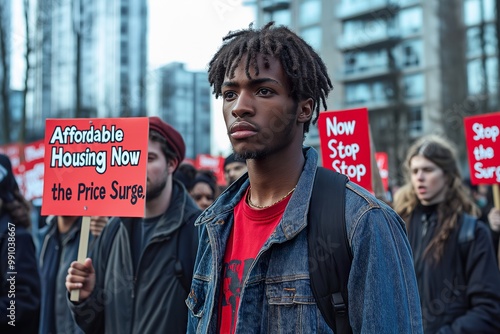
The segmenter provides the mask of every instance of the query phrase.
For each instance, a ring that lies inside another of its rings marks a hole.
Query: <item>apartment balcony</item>
[[[345,52],[355,50],[364,50],[380,48],[385,46],[392,47],[402,40],[401,39],[399,32],[395,31],[390,32],[386,30],[384,31],[376,29],[360,29],[359,33],[348,36],[349,37],[344,36],[340,38],[337,43],[339,49]]]
[[[349,70],[345,69],[343,72],[338,74],[338,80],[342,82],[347,83],[359,81],[364,81],[380,79],[386,77],[394,76],[399,73],[399,70],[392,66],[388,64],[384,64],[376,67],[372,66],[368,67],[358,66],[356,68]]]
[[[374,100],[373,98],[367,97],[368,98],[361,99],[354,101],[344,101],[344,105],[346,109],[367,108],[369,112],[372,111],[380,111],[398,106],[398,102],[396,99],[392,98],[378,99]]]
[[[280,10],[290,8],[290,0],[261,0],[261,7],[263,11],[272,12],[278,10]]]
[[[391,16],[395,14],[399,8],[399,1],[395,0],[372,0],[370,1],[360,1],[356,3],[348,2],[341,2],[337,8],[337,18],[344,20],[356,18],[371,17],[371,18],[384,17]]]

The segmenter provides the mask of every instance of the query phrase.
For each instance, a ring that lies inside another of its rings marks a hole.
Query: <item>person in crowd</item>
[[[198,233],[193,223],[200,212],[181,183],[173,178],[173,174],[185,155],[185,143],[179,132],[158,117],[150,117],[150,128],[148,152],[146,199],[146,210],[144,218],[114,218],[106,225],[96,243],[92,260],[87,258],[83,264],[74,261],[68,270],[66,285],[68,291],[80,288],[80,302],[68,302],[78,324],[85,333],[185,333],[187,324],[187,309],[184,300],[188,294],[198,242]]]
[[[39,329],[40,305],[41,292],[39,271],[37,266],[35,246],[30,231],[31,220],[30,206],[21,193],[13,174],[10,160],[5,154],[0,154],[0,275],[1,279],[0,290],[0,333],[37,334]]]
[[[39,264],[41,274],[42,290],[40,328],[40,334],[49,333],[83,333],[74,320],[66,300],[66,289],[65,285],[68,267],[70,266],[71,262],[77,259],[80,239],[82,217],[72,216],[48,216],[47,221],[48,229],[44,237],[40,253]],[[93,246],[96,239],[100,234],[108,221],[108,217],[92,216],[90,218],[89,253],[91,258]]]
[[[500,234],[500,209],[493,207],[492,207],[489,212],[488,216],[487,217],[490,229],[492,233],[493,241],[495,256],[500,269],[500,248],[499,244]]]
[[[195,177],[189,190],[191,196],[201,210],[204,210],[211,205],[214,201],[217,195],[217,189],[216,178],[212,171],[205,170],[200,170]]]
[[[201,235],[190,293],[186,301],[189,309],[188,333],[332,333],[316,304],[310,285],[307,233],[309,203],[318,161],[318,153],[312,148],[302,146],[312,120],[316,121],[321,108],[326,108],[327,95],[332,88],[324,63],[311,46],[285,26],[275,27],[272,22],[259,29],[251,28],[229,33],[209,64],[208,77],[216,97],[222,96],[223,104],[222,112],[235,158],[247,160],[248,173],[232,183],[197,220]],[[349,321],[354,333],[421,333],[421,317],[417,285],[404,224],[394,211],[360,187],[348,181],[345,191],[345,225],[353,257],[349,280]],[[325,194],[334,200],[337,194]]]
[[[500,208],[494,208],[492,188],[488,185],[483,184],[477,185],[471,185],[470,179],[466,179],[466,185],[470,188],[470,193],[475,203],[480,209],[480,220],[488,224],[492,235],[495,255],[500,268],[500,260],[499,262],[500,254],[499,242],[500,236]]]
[[[394,208],[407,223],[409,239],[413,250],[414,263],[420,293],[424,331],[426,333],[500,333],[500,324],[497,317],[500,312],[500,274],[495,262],[490,233],[486,225],[470,215],[479,216],[479,210],[468,195],[461,178],[457,163],[455,149],[450,142],[440,136],[430,135],[417,140],[408,150],[405,165],[408,175],[407,182],[395,195]],[[467,235],[466,239],[460,235]]]
[[[189,163],[181,163],[179,167],[177,169],[174,174],[174,178],[181,182],[188,191],[192,188],[193,184],[193,182],[198,172],[196,168],[191,164]]]
[[[226,180],[227,186],[228,186],[238,179],[242,175],[247,172],[246,160],[232,153],[225,158],[224,165],[224,175]]]

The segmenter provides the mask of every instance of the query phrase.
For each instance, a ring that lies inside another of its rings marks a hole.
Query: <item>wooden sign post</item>
[[[46,119],[46,126],[42,215],[83,216],[80,234],[80,239],[77,262],[84,263],[87,255],[90,225],[90,216],[143,217],[145,212],[146,176],[148,144],[149,118],[137,118],[79,119]],[[72,290],[71,301],[79,301],[79,290]]]

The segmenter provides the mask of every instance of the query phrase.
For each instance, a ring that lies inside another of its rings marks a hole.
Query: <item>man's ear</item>
[[[167,162],[167,167],[169,174],[175,173],[174,172],[179,164],[178,161],[176,159],[168,159]]]
[[[300,101],[299,102],[299,109],[298,122],[301,123],[305,123],[309,121],[312,117],[313,110],[314,106],[314,103],[312,98],[308,98],[308,99]]]

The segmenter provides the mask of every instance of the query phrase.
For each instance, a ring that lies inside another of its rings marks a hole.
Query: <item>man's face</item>
[[[299,126],[298,115],[300,110],[299,104],[290,97],[289,92],[290,91],[287,79],[280,63],[276,58],[267,57],[267,64],[261,54],[257,58],[260,73],[256,75],[252,65],[249,70],[251,79],[246,76],[245,67],[246,57],[243,57],[235,71],[234,78],[225,77],[222,85],[223,113],[229,137],[235,153],[246,159],[258,159],[282,150],[293,143],[298,134],[302,140],[302,126]]]
[[[247,171],[247,167],[245,163],[241,162],[234,162],[227,164],[224,169],[224,173],[227,184],[229,185],[239,178],[242,175]]]
[[[168,163],[164,154],[161,149],[161,144],[158,142],[149,140],[148,147],[147,179],[146,196],[146,201],[155,199],[161,194],[165,187],[167,183],[168,175],[174,171],[169,171],[170,169],[169,163]]]

